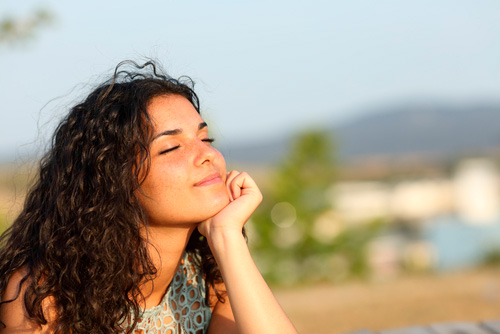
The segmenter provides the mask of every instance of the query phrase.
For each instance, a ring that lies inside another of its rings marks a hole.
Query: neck
[[[168,286],[172,280],[178,268],[181,259],[190,237],[197,225],[175,225],[173,226],[149,226],[143,230],[144,236],[148,243],[148,250],[153,263],[157,270],[157,274],[152,281],[147,282],[141,289],[145,299],[145,305],[141,306],[146,309],[153,307],[159,304]]]

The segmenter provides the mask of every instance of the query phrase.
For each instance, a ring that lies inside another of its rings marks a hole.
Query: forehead
[[[153,98],[149,103],[147,109],[148,114],[151,119],[156,132],[172,129],[182,129],[192,127],[197,127],[203,120],[189,100],[182,96],[178,95],[161,95]]]

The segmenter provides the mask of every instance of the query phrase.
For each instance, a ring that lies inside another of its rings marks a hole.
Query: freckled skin
[[[206,126],[199,126],[204,122],[189,101],[179,96],[165,96],[153,99],[148,107],[148,111],[154,122],[154,135],[159,137],[151,143],[151,170],[142,186],[143,195],[138,192],[137,196],[149,216],[148,224],[152,226],[150,236],[153,244],[151,252],[159,270],[154,283],[149,286],[149,291],[154,290],[148,301],[156,306],[173,276],[190,234],[197,225],[199,232],[204,235],[220,269],[224,281],[218,289],[227,291],[227,300],[215,302],[208,333],[249,333],[297,334],[296,330],[279,305],[254,263],[242,233],[242,228],[263,198],[254,180],[245,172],[232,171],[227,176],[223,156],[209,144]]]
[[[148,112],[153,121],[154,127],[153,132],[155,136],[165,131],[178,130],[176,134],[161,135],[152,142],[150,147],[151,157],[151,164],[149,173],[141,186],[142,192],[136,192],[141,204],[148,214],[150,225],[170,225],[198,223],[213,216],[225,207],[230,202],[225,184],[226,178],[226,168],[224,158],[208,141],[208,131],[206,126],[200,129],[203,120],[191,103],[184,97],[176,95],[154,97],[148,106]],[[220,176],[208,184],[196,185],[202,180],[211,175]],[[173,150],[164,153],[168,148]]]

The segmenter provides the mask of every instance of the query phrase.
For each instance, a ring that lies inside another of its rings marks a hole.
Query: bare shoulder
[[[215,285],[220,294],[221,292],[224,299],[223,301],[218,300],[215,292],[211,287],[210,292],[210,302],[212,306],[212,316],[210,324],[208,331],[209,334],[226,333],[231,334],[238,333],[233,314],[229,298],[226,292],[226,288],[224,283],[219,283]]]
[[[1,333],[5,334],[14,333],[18,334],[29,333],[46,334],[53,333],[54,316],[55,312],[50,312],[54,305],[49,300],[45,301],[43,306],[46,317],[49,323],[48,325],[40,326],[35,322],[29,318],[24,303],[24,296],[29,279],[23,280],[27,274],[27,269],[20,269],[13,274],[10,278],[1,299],[3,303],[0,306],[0,319],[6,327],[1,329]]]

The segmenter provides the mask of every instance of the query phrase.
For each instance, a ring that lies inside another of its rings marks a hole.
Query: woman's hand
[[[198,229],[209,241],[211,236],[212,232],[236,232],[240,234],[243,226],[262,200],[262,195],[254,180],[245,172],[232,171],[227,175],[226,182],[230,203],[214,216],[204,221],[198,225]]]
[[[230,203],[214,216],[199,224],[198,229],[206,238],[220,269],[230,303],[225,303],[220,301],[216,304],[209,329],[209,333],[229,333],[252,334],[260,333],[279,334],[296,334],[297,332],[288,318],[281,308],[252,260],[248,247],[242,234],[242,228],[261,201],[263,196],[254,181],[247,173],[232,171],[227,176],[226,182]],[[234,316],[234,323],[230,322]]]

